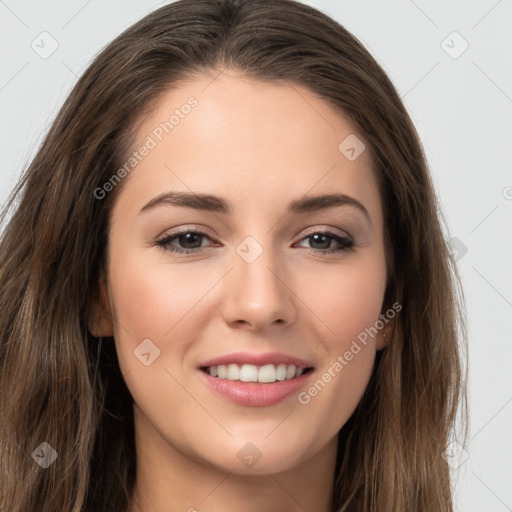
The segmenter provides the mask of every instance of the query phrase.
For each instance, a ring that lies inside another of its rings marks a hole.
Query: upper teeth
[[[211,376],[229,380],[239,380],[243,382],[252,382],[271,383],[277,380],[280,381],[300,376],[303,372],[303,368],[298,368],[293,365],[278,364],[280,365],[267,364],[259,367],[255,365],[249,364],[237,365],[239,364],[230,364],[226,365],[211,366],[206,369]]]

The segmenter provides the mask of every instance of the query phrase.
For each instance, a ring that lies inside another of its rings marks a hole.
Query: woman
[[[183,0],[157,10],[124,32],[102,51],[75,86],[5,210],[18,201],[0,244],[0,320],[2,412],[0,501],[2,510],[144,511],[179,510],[453,511],[446,452],[459,404],[464,404],[458,336],[464,337],[457,273],[445,244],[438,205],[417,133],[392,83],[362,45],[339,24],[312,8],[290,0]]]

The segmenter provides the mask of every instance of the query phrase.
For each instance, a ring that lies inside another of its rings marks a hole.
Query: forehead
[[[236,209],[249,208],[251,202],[265,200],[270,208],[277,200],[287,204],[300,196],[340,192],[354,196],[367,205],[373,217],[380,217],[380,199],[368,145],[344,115],[306,88],[287,82],[272,83],[255,80],[231,71],[225,71],[220,74],[199,75],[162,95],[149,113],[138,123],[134,152],[146,145],[150,148],[129,173],[126,194],[143,196],[148,200],[166,190],[183,190],[230,197]]]

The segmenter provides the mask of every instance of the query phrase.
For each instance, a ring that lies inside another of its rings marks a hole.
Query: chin
[[[277,473],[289,470],[299,465],[308,458],[307,452],[312,447],[304,445],[304,438],[300,446],[289,442],[285,443],[277,436],[274,440],[267,439],[255,440],[255,441],[232,439],[226,444],[212,442],[200,458],[206,463],[222,471],[240,475],[265,475],[269,473]]]

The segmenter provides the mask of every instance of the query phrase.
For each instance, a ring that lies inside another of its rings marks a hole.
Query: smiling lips
[[[201,374],[211,388],[229,400],[245,406],[268,406],[277,403],[301,388],[314,368],[310,362],[286,354],[278,353],[256,354],[239,352],[206,361],[199,366]]]

